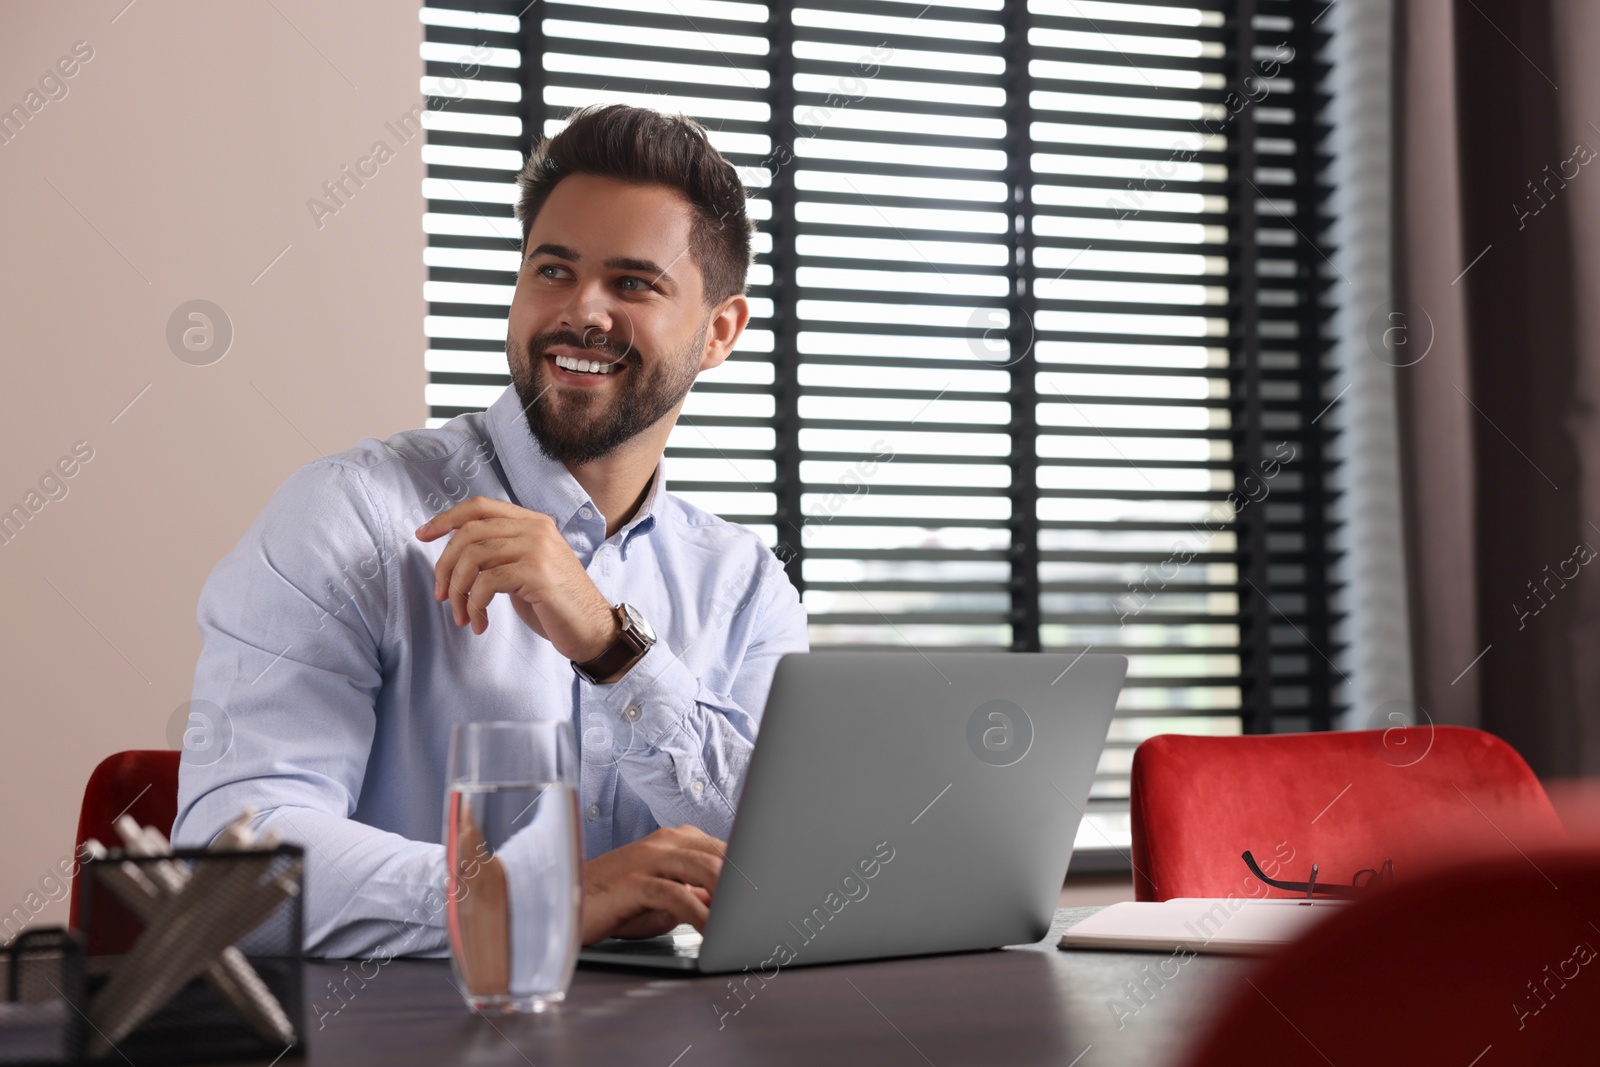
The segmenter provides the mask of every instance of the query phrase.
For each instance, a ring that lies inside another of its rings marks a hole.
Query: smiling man
[[[328,456],[297,471],[205,583],[197,613],[203,641],[192,698],[213,722],[184,752],[175,841],[202,846],[243,810],[307,851],[306,949],[314,955],[439,954],[446,948],[441,817],[447,743],[454,723],[488,719],[571,720],[579,737],[585,861],[583,938],[654,935],[680,922],[704,923],[768,687],[781,655],[807,649],[804,611],[776,556],[755,536],[667,493],[661,456],[696,375],[725,361],[750,317],[744,291],[752,238],[741,182],[693,121],[615,105],[581,112],[533,153],[519,177],[523,251],[505,342],[512,384],[488,410]]]

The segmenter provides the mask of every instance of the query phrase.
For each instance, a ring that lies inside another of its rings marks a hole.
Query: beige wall
[[[384,126],[421,101],[418,6],[409,4],[167,0],[103,3],[9,3],[0,14],[0,110],[21,104],[62,57],[94,52],[40,110],[0,148],[0,336],[5,386],[0,412],[0,512],[22,503],[56,461],[84,441],[94,454],[0,551],[0,592],[7,616],[0,652],[4,724],[0,781],[0,916],[23,904],[48,869],[71,851],[83,783],[99,759],[119,749],[168,747],[168,718],[188,700],[198,643],[194,605],[205,577],[288,473],[318,454],[423,423],[422,136],[403,144]],[[180,361],[166,341],[168,316],[190,299],[212,300],[233,322],[232,349],[207,367]],[[398,154],[318,229],[306,202],[382,139]],[[65,922],[65,903],[47,907],[33,923]]]

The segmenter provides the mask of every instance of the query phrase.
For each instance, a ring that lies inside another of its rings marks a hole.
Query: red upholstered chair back
[[[1318,926],[1240,980],[1188,1067],[1305,1064],[1366,1064],[1545,1065],[1596,1063],[1596,1020],[1600,1015],[1600,933],[1590,921],[1600,915],[1600,854],[1592,850],[1530,851],[1443,869],[1362,900]]]
[[[180,752],[163,750],[118,752],[102,761],[92,772],[84,794],[76,840],[79,858],[83,842],[93,837],[112,850],[122,845],[112,823],[124,811],[142,826],[153,826],[169,837],[176,816]],[[128,950],[139,927],[137,920],[120,902],[101,892],[94,901],[95,937],[88,947],[90,954],[118,954]],[[71,907],[71,926],[80,928],[82,879],[73,880]]]
[[[1466,728],[1423,726],[1387,730],[1223,737],[1164,735],[1147,740],[1136,749],[1131,772],[1132,854],[1136,899],[1287,895],[1261,886],[1239,857],[1248,848],[1270,877],[1306,881],[1313,861],[1319,865],[1319,881],[1350,883],[1356,871],[1393,859],[1397,880],[1469,855],[1496,855],[1566,841],[1559,818],[1531,768],[1503,741],[1485,732]]]

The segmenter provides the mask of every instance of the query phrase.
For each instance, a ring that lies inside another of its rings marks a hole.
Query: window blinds
[[[425,8],[428,404],[432,423],[488,405],[505,385],[504,324],[519,261],[514,178],[534,137],[556,133],[571,107],[620,101],[693,115],[741,172],[759,228],[749,294],[754,315],[734,357],[697,383],[666,451],[673,491],[768,538],[803,593],[814,647],[1120,651],[1131,666],[1079,846],[1125,846],[1127,775],[1133,746],[1152,733],[1326,729],[1337,710],[1330,429],[1323,420],[1334,270],[1327,248],[1323,3],[1294,0],[1192,0],[1188,2],[815,0],[766,4],[703,0],[512,3],[431,0]]]

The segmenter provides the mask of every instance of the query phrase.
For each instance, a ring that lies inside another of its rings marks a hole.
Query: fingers
[[[690,825],[659,829],[641,839],[586,862],[584,870],[584,912],[585,944],[609,936],[641,937],[663,932],[682,922],[703,929],[723,866],[724,843]],[[646,916],[653,912],[662,913],[660,921]]]
[[[583,940],[586,945],[609,936],[644,937],[664,933],[681,923],[688,923],[702,930],[709,915],[709,901],[703,892],[668,879],[660,878],[635,869],[616,881],[593,886],[586,883],[583,898]]]
[[[487,607],[494,591],[508,591],[519,586],[500,581],[498,590],[487,590],[477,602],[470,595],[482,572],[516,563],[533,564],[535,569],[519,568],[521,582],[549,583],[542,565],[548,558],[548,535],[559,536],[550,517],[490,498],[475,498],[438,515],[417,529],[417,537],[425,542],[452,533],[435,564],[434,600],[449,602],[452,618],[457,627],[471,623],[476,634],[486,631],[488,622]]]
[[[676,827],[659,829],[618,851],[627,855],[628,867],[713,890],[720,875],[727,846],[690,824]]]
[[[472,520],[500,516],[513,516],[526,511],[504,500],[478,496],[462,502],[434,516],[417,529],[416,536],[424,542],[430,542]]]
[[[678,847],[706,853],[720,859],[725,857],[727,849],[726,843],[689,824],[684,824],[676,827],[664,828],[654,832],[651,836],[661,835]]]
[[[462,618],[471,624],[472,631],[477,635],[486,632],[489,624],[487,608],[495,593],[504,592],[510,593],[522,587],[523,582],[518,568],[508,564],[481,571],[476,574],[470,587],[460,592]],[[451,595],[453,611],[457,593],[453,591]]]
[[[464,557],[470,557],[474,550],[480,552],[489,546],[511,542],[526,527],[514,519],[501,517],[470,521],[462,526],[444,548],[435,566],[435,600],[442,600],[446,591],[453,592],[457,587],[470,589],[470,580],[463,582],[457,572]]]
[[[447,594],[453,621],[459,626],[482,619],[484,627],[473,626],[476,633],[487,626],[487,606],[494,592],[511,590],[520,586],[527,577],[527,568],[513,565],[526,563],[525,554],[516,541],[494,540],[471,544],[463,549],[439,592]],[[497,576],[486,584],[481,580],[497,572]]]
[[[651,910],[619,923],[609,936],[631,939],[655,937],[669,932],[679,924],[677,918],[667,911]]]
[[[673,918],[674,923],[688,923],[702,930],[709,915],[709,907],[695,895],[687,885],[666,879],[635,876],[631,881],[632,897],[639,905],[668,914]]]
[[[702,851],[667,847],[659,847],[648,852],[649,859],[644,869],[648,874],[714,892],[721,873],[723,861],[720,855]]]
[[[626,921],[632,921],[641,912],[660,912],[673,922],[667,929],[682,923],[687,923],[697,929],[706,929],[706,921],[710,916],[710,907],[680,881],[673,881],[668,878],[653,878],[636,873],[628,878],[619,886],[627,894],[617,903],[626,906]]]

